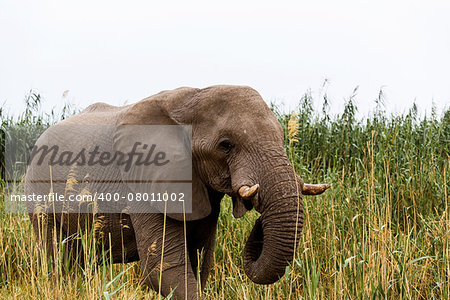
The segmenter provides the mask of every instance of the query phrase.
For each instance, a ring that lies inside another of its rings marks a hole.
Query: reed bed
[[[231,212],[231,199],[223,198],[213,267],[205,291],[205,296],[210,299],[450,299],[450,216],[449,201],[450,133],[450,108],[438,116],[434,110],[428,115],[419,117],[415,104],[403,115],[387,115],[384,110],[382,95],[375,101],[373,112],[361,119],[356,118],[356,104],[353,96],[347,100],[342,113],[330,113],[326,96],[321,112],[314,111],[312,96],[307,92],[301,99],[297,110],[286,114],[273,105],[272,109],[285,130],[286,150],[296,171],[308,182],[326,182],[333,186],[323,195],[303,198],[305,221],[293,263],[286,270],[285,275],[276,284],[265,286],[252,283],[244,274],[241,256],[246,240],[259,213],[252,211],[240,219],[234,219]],[[158,295],[144,286],[140,280],[139,263],[109,265],[107,248],[99,254],[94,250],[95,236],[88,232],[80,233],[85,253],[86,268],[75,271],[69,276],[64,274],[65,256],[59,253],[54,263],[48,262],[45,252],[40,249],[27,215],[22,213],[11,214],[0,210],[0,299],[157,299]],[[27,109],[18,117],[5,116],[0,110],[2,126],[16,124],[33,126],[51,124],[76,112],[68,105],[61,112],[45,114],[40,111],[41,96],[31,91],[26,98]],[[0,194],[0,206],[8,195]],[[104,263],[97,263],[101,256]]]

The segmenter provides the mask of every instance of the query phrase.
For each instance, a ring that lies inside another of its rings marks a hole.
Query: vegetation
[[[223,199],[218,232],[213,269],[205,290],[206,298],[245,299],[328,299],[332,298],[345,299],[450,299],[450,210],[449,205],[450,129],[450,108],[438,117],[433,109],[432,115],[419,118],[415,104],[407,114],[386,116],[381,92],[373,112],[362,120],[357,120],[354,98],[348,100],[341,115],[329,114],[326,96],[321,114],[313,111],[311,94],[303,96],[295,113],[285,114],[272,107],[286,132],[286,150],[297,172],[308,182],[326,182],[333,186],[324,195],[304,198],[305,223],[294,261],[278,283],[267,286],[254,284],[244,274],[241,255],[246,240],[259,213],[252,211],[239,220],[232,217],[230,199]],[[96,238],[86,233],[80,236],[86,249],[86,260],[92,262],[83,270],[71,276],[63,276],[64,256],[59,255],[54,268],[39,249],[27,214],[9,214],[0,209],[0,298],[123,299],[157,299],[157,294],[143,286],[139,279],[139,264],[96,264],[96,255],[108,256],[108,252],[95,254],[92,246]],[[29,93],[25,113],[16,118],[1,116],[2,124],[50,124],[74,112],[69,106],[60,114],[41,114],[39,107],[40,95]]]

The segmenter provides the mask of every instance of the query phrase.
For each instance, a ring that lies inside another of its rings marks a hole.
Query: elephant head
[[[293,257],[296,240],[302,229],[303,219],[302,194],[318,194],[324,191],[329,185],[307,185],[295,174],[284,149],[284,136],[282,128],[274,115],[258,93],[253,88],[238,86],[214,86],[203,89],[183,88],[164,92],[143,100],[127,108],[120,119],[121,125],[157,125],[166,124],[191,125],[192,129],[193,195],[192,213],[187,216],[186,220],[196,220],[206,217],[211,211],[212,195],[230,195],[233,200],[233,213],[235,217],[242,217],[247,210],[254,208],[261,214],[252,230],[244,251],[244,269],[249,278],[256,283],[269,284],[278,280]],[[120,133],[115,136],[115,146],[120,148]],[[172,214],[172,218],[183,220],[178,215]]]

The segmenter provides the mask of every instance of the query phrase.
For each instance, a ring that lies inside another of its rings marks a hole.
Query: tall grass
[[[243,299],[317,299],[448,299],[450,295],[450,211],[449,207],[450,109],[438,117],[433,109],[431,115],[419,118],[415,104],[403,115],[385,115],[381,93],[371,114],[362,120],[356,118],[355,98],[350,96],[341,114],[329,114],[326,100],[321,113],[313,111],[312,98],[307,92],[300,100],[299,109],[291,114],[282,113],[275,107],[271,107],[285,130],[287,151],[295,169],[307,182],[326,182],[333,186],[325,194],[313,197],[304,196],[304,226],[293,264],[287,268],[285,276],[275,284],[267,286],[254,284],[244,274],[241,255],[247,238],[258,215],[254,210],[239,220],[232,217],[230,199],[223,199],[219,222],[213,269],[204,292],[208,298]],[[52,268],[38,244],[26,214],[8,214],[0,210],[0,298],[48,298],[71,299],[81,298],[154,299],[157,295],[143,286],[139,278],[139,267],[137,263],[112,265],[107,263],[97,264],[95,256],[87,250],[88,268],[69,276],[63,275],[64,256],[58,256],[57,264],[60,268]],[[41,122],[50,124],[74,112],[69,110],[56,114],[45,115],[38,109],[40,98],[34,93],[25,113],[16,118],[2,116],[2,124],[18,123],[31,125]],[[88,233],[80,233],[85,249],[93,249],[94,237]],[[297,122],[296,131],[292,134],[292,121]],[[108,255],[108,251],[96,255]]]

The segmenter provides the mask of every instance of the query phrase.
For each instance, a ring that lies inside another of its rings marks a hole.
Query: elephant
[[[81,149],[85,144],[96,143],[113,150],[129,147],[123,140],[118,127],[129,125],[188,125],[191,129],[190,153],[191,157],[192,211],[187,214],[154,212],[132,212],[98,213],[95,220],[101,220],[101,225],[97,229],[102,237],[100,244],[104,247],[110,247],[113,263],[140,261],[143,282],[163,295],[174,293],[175,297],[182,299],[195,299],[202,296],[197,285],[204,286],[212,267],[217,225],[221,201],[227,194],[232,200],[234,217],[240,218],[248,211],[254,209],[260,214],[247,240],[243,255],[243,267],[247,276],[254,282],[260,284],[270,284],[275,282],[284,274],[286,266],[292,261],[296,244],[303,225],[302,195],[319,195],[328,188],[329,184],[307,184],[295,172],[284,149],[284,132],[276,117],[256,90],[246,86],[219,85],[200,89],[187,87],[164,91],[133,104],[118,107],[102,103],[92,104],[81,112],[52,126],[46,131],[59,129],[58,140],[69,149]],[[63,239],[67,247],[77,250],[76,255],[82,257],[77,240],[68,238],[81,228],[88,229],[98,225],[89,213],[64,213],[42,214],[32,205],[29,215],[38,238],[52,255],[55,242],[59,245]],[[49,177],[73,178],[60,185],[53,183],[51,191],[67,194],[93,174],[81,174],[54,164]],[[25,180],[25,194],[30,195],[49,188],[49,182],[40,185],[32,184],[34,179],[48,176],[49,170],[32,162],[28,168]],[[113,165],[102,171],[122,179],[113,187],[117,190],[130,188],[118,165]],[[86,129],[81,133],[65,133],[66,125],[93,125],[92,129]],[[110,132],[95,131],[97,125],[112,125]],[[101,184],[90,182],[90,193],[102,190]],[[197,252],[203,251],[203,262],[199,264]]]

